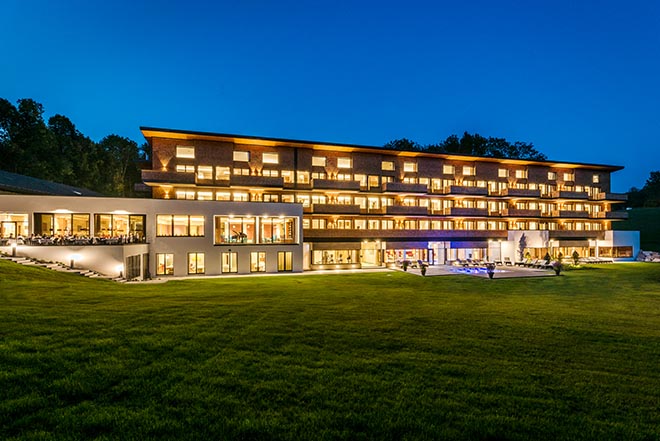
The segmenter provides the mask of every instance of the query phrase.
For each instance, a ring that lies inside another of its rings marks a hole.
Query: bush
[[[575,251],[572,254],[572,258],[575,266],[576,264],[576,267],[579,263],[579,259],[580,257],[577,251]]]

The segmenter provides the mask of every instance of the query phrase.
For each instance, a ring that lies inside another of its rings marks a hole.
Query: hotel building
[[[609,165],[492,158],[391,150],[376,147],[142,127],[141,131],[152,148],[152,169],[143,171],[142,177],[155,199],[296,205],[302,206],[302,269],[345,268],[392,265],[405,259],[440,264],[462,259],[498,261],[505,259],[516,261],[521,237],[525,234],[526,252],[533,258],[543,258],[545,254],[570,256],[576,250],[581,257],[603,257],[631,261],[639,251],[639,232],[613,231],[612,224],[627,217],[627,212],[612,209],[626,200],[626,195],[610,192],[611,173],[623,168]],[[246,239],[233,246],[238,250],[253,243],[251,217],[234,215],[225,228]]]

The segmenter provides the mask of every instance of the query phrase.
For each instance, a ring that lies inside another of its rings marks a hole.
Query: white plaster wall
[[[633,246],[633,257],[629,258],[617,258],[616,261],[634,261],[641,250],[640,243],[640,231],[616,231],[610,230],[605,232],[605,241],[599,241],[599,246]]]

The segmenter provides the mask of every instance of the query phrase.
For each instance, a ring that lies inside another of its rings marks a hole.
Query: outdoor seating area
[[[27,237],[18,236],[15,240],[16,245],[41,246],[72,246],[95,245],[120,245],[142,243],[146,243],[146,238],[134,235],[107,237],[96,237],[72,235],[73,236],[54,235],[50,236],[46,235],[31,235]],[[8,246],[15,242],[13,238],[0,239],[0,246]]]

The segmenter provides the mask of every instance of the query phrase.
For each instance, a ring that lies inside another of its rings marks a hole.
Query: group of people
[[[27,237],[19,236],[16,239],[17,245],[79,245],[111,245],[126,244],[141,243],[145,242],[144,237],[136,234],[123,235],[111,237],[94,237],[78,235],[47,235],[33,234]]]

